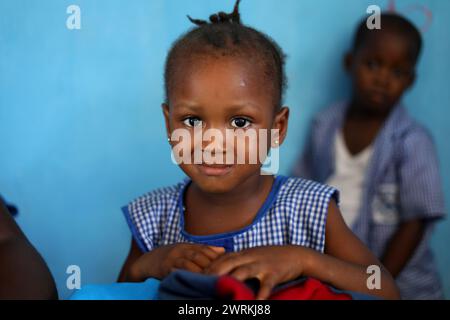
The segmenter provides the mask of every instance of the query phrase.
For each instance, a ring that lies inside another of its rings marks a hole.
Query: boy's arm
[[[405,136],[399,149],[401,158],[398,162],[400,213],[401,223],[389,241],[381,258],[385,266],[396,278],[411,259],[427,231],[435,222],[444,216],[445,208],[437,152],[430,134],[424,128],[417,128]]]
[[[391,273],[394,278],[397,277],[409,261],[415,252],[423,237],[426,227],[426,222],[420,219],[410,221],[406,222],[403,222],[390,240],[381,260],[386,269]]]
[[[27,239],[8,212],[4,205],[0,199],[0,299],[57,299],[57,290],[52,276],[45,262],[39,254]]]

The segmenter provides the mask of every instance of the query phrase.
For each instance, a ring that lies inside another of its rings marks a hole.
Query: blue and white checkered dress
[[[326,221],[329,203],[332,197],[338,203],[338,193],[336,189],[322,184],[298,178],[289,178],[277,175],[271,191],[251,225],[233,232],[208,236],[195,236],[188,233],[184,228],[183,199],[184,193],[191,180],[187,179],[175,186],[161,189],[151,192],[135,200],[122,209],[126,218],[136,242],[143,252],[147,252],[159,246],[177,243],[197,243],[223,247],[229,252],[234,252],[249,248],[270,245],[300,245],[324,253]]]

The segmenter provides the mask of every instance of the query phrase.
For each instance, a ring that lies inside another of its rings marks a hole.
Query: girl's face
[[[226,193],[245,182],[248,178],[260,174],[260,169],[264,159],[271,147],[278,147],[283,141],[287,132],[288,108],[276,109],[273,104],[274,91],[261,67],[236,57],[217,57],[199,56],[186,63],[182,63],[176,75],[168,98],[171,105],[162,105],[169,137],[175,131],[189,133],[189,138],[185,138],[180,142],[171,140],[172,147],[182,149],[183,159],[190,159],[179,164],[182,169],[203,192],[218,193]],[[279,137],[271,135],[271,129],[279,129]],[[258,156],[261,149],[265,156]],[[239,132],[242,136],[232,135]]]

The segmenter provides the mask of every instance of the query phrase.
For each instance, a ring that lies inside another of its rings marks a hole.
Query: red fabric
[[[326,285],[315,279],[309,278],[306,281],[300,284],[289,287],[281,291],[271,295],[269,299],[274,300],[352,300],[351,296],[347,294],[334,292]]]
[[[216,292],[220,298],[235,300],[255,300],[255,296],[253,292],[248,286],[241,282],[230,276],[221,276],[218,280],[216,284]]]
[[[326,285],[315,279],[309,278],[304,281],[304,282],[290,286],[269,296],[269,300],[353,300],[350,295],[342,293],[335,293]],[[249,287],[243,283],[229,276],[221,276],[218,280],[216,285],[217,293],[220,298],[235,300],[255,300],[255,295]]]

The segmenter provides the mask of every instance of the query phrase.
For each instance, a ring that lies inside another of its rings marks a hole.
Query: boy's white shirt
[[[356,155],[352,155],[348,150],[343,135],[342,130],[339,130],[334,142],[335,168],[333,175],[326,181],[327,184],[339,190],[340,194],[340,207],[345,223],[351,228],[355,222],[361,206],[362,197],[365,186],[365,181],[369,164],[373,154],[373,145],[371,145]]]

